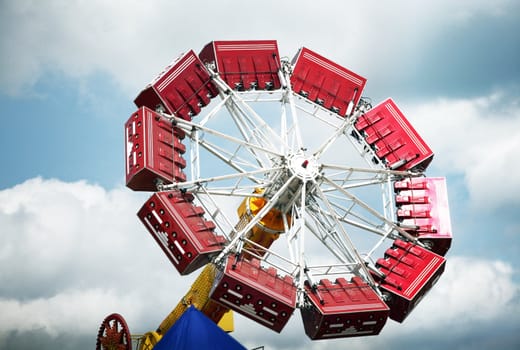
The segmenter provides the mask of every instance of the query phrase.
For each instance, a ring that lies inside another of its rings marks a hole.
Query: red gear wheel
[[[132,348],[130,332],[126,322],[120,314],[114,313],[105,318],[101,324],[97,337],[96,350],[131,350]]]

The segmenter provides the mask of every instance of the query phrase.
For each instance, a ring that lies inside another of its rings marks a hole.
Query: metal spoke
[[[274,149],[262,146],[243,140],[237,138],[199,124],[184,120],[184,119],[173,116],[171,116],[172,120],[176,123],[176,125],[189,133],[193,129],[197,129],[209,134],[213,135],[227,141],[231,142],[249,149],[257,150],[268,154],[274,156],[280,157],[282,155]]]
[[[275,171],[281,168],[273,168],[271,169],[263,169],[255,171],[241,173],[237,173],[225,175],[203,178],[191,181],[178,182],[168,185],[163,185],[161,189],[166,190],[177,188],[187,188],[198,187],[210,183],[227,180],[233,179],[250,178],[254,175],[266,173]]]
[[[243,229],[241,229],[233,239],[219,255],[215,260],[215,263],[219,263],[239,242],[245,234],[251,230],[277,203],[279,199],[285,192],[291,183],[297,176],[293,175],[271,198],[267,200],[266,204],[262,208],[247,224]]]
[[[400,227],[373,209],[367,204],[355,196],[326,178],[324,178],[324,181],[333,186],[345,196],[357,204],[375,217],[379,219],[394,230],[399,232],[402,236],[413,242],[420,245],[421,243],[416,238]],[[370,256],[384,240],[387,237],[382,237],[374,247],[367,255]],[[388,232],[391,233],[390,229]]]
[[[266,147],[268,144],[271,148],[275,148],[272,141],[282,142],[281,141],[280,135],[276,132],[267,124],[263,118],[259,116],[253,108],[240,97],[239,93],[229,88],[223,80],[216,73],[212,72],[214,79],[214,81],[219,88],[223,96],[230,96],[231,98],[226,101],[226,106],[230,114],[243,136],[245,140],[255,139],[258,143],[258,145]]]
[[[333,218],[335,225],[336,229],[340,231],[341,235],[341,239],[346,243],[348,252],[351,257],[351,262],[358,263],[358,268],[357,272],[363,273],[365,278],[371,285],[375,286],[375,283],[373,279],[354,245],[350,239],[344,227],[341,223],[337,218]],[[317,194],[324,203],[327,208],[330,212],[334,213],[334,209],[328,200],[323,192],[317,186]]]

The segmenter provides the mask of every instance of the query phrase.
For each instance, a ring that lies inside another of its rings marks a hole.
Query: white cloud
[[[125,91],[132,95],[138,91],[180,53],[191,48],[198,52],[210,40],[273,38],[278,40],[281,54],[292,57],[299,46],[305,45],[347,65],[361,74],[384,74],[391,80],[394,69],[405,72],[416,57],[444,27],[467,22],[477,15],[498,16],[507,12],[510,1],[438,1],[425,4],[408,0],[393,2],[391,6],[384,6],[375,1],[353,3],[338,1],[317,6],[314,1],[283,2],[265,1],[260,5],[249,2],[211,2],[204,5],[174,1],[159,0],[142,2],[136,1],[67,1],[50,0],[45,2],[23,0],[14,2],[3,2],[0,20],[2,32],[9,33],[0,39],[1,59],[0,89],[11,94],[27,93],[46,71],[60,72],[69,77],[82,79],[96,72],[107,73]]]
[[[450,257],[447,262],[447,268],[439,283],[424,300],[429,299],[418,311],[417,316],[412,321],[412,327],[427,328],[438,326],[439,321],[436,317],[432,317],[438,310],[442,310],[441,314],[443,326],[467,324],[477,321],[493,319],[506,314],[517,314],[520,309],[519,297],[520,287],[513,279],[515,272],[512,266],[499,260],[485,260],[468,257]]]
[[[0,192],[0,226],[2,230],[0,237],[0,299],[0,333],[16,330],[21,331],[43,329],[51,334],[66,333],[73,329],[84,333],[93,331],[107,314],[119,311],[136,327],[155,327],[177,302],[186,290],[176,287],[179,276],[136,217],[137,211],[147,197],[121,188],[106,191],[102,188],[82,181],[73,183],[36,178]]]
[[[520,188],[520,165],[516,159],[520,145],[520,107],[518,99],[502,91],[499,91],[488,96],[470,99],[449,99],[445,98],[413,105],[404,106],[403,110],[420,133],[430,145],[436,154],[433,165],[447,173],[463,174],[471,197],[471,203],[478,208],[494,208],[512,203],[519,204],[516,188]]]
[[[127,319],[131,332],[141,333],[155,328],[185,293],[195,276],[180,277],[134,215],[146,196],[142,196],[125,189],[115,189],[108,191],[85,182],[66,183],[61,181],[36,178],[14,187],[0,191],[0,248],[0,278],[2,282],[0,289],[0,339],[16,329],[20,332],[42,330],[52,336],[63,335],[95,335],[100,322],[108,313],[119,312]],[[381,336],[328,342],[311,342],[305,337],[298,310],[280,336],[240,316],[236,316],[236,330],[233,336],[248,346],[268,345],[271,349],[294,349],[303,347],[311,349],[334,349],[340,344],[351,344],[360,348],[373,349],[402,337],[412,337],[425,328],[432,334],[440,334],[445,328],[471,330],[473,322],[490,322],[520,311],[518,301],[519,284],[514,278],[515,271],[510,264],[499,260],[489,260],[466,257],[448,256],[447,270],[433,289],[402,325],[389,321]]]
[[[433,332],[440,328],[464,329],[479,321],[487,321],[500,318],[510,314],[515,314],[520,308],[520,285],[515,281],[514,276],[516,272],[511,265],[499,260],[492,260],[469,257],[455,256],[447,258],[446,270],[437,283],[410,315],[401,325],[396,324],[400,330],[399,333],[408,333],[426,329]]]
[[[135,306],[130,294],[119,296],[112,291],[97,289],[61,291],[55,296],[48,298],[39,298],[27,301],[22,301],[14,299],[0,299],[0,307],[4,316],[0,319],[0,333],[14,331],[25,332],[35,330],[43,330],[51,336],[56,336],[61,333],[68,332],[87,334],[93,332],[93,325],[100,324],[101,320],[94,310],[110,309],[114,308],[131,310]]]

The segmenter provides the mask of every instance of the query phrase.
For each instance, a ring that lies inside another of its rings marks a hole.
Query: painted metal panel
[[[433,177],[429,178],[412,178],[400,181],[394,182],[395,196],[395,201],[397,209],[397,216],[399,224],[410,233],[417,237],[431,250],[435,253],[444,256],[450,248],[452,240],[452,230],[446,182],[446,179],[442,177]]]
[[[212,64],[215,68],[221,78],[227,83],[230,88],[241,91],[253,89],[262,90],[268,90],[279,89],[281,85],[278,72],[281,67],[277,43],[276,40],[250,40],[246,41],[213,41],[207,44],[202,50],[199,55],[200,59],[206,64]]]
[[[168,66],[149,84],[141,91],[134,101],[138,107],[145,106],[153,110],[157,110],[157,108],[162,108],[169,114],[188,120],[200,113],[201,108],[209,104],[211,99],[217,95],[218,91],[212,82],[209,73],[195,53],[191,49],[190,51],[176,59],[172,64]]]
[[[430,148],[410,123],[392,99],[387,99],[370,110],[356,120],[354,126],[359,131],[366,141],[374,150],[377,156],[387,168],[397,170],[411,170],[424,171],[430,163],[433,158],[433,153]]]
[[[294,311],[296,303],[296,288],[290,275],[282,277],[277,274],[277,270],[271,267],[265,268],[261,266],[259,259],[243,260],[237,261],[235,255],[230,255],[227,260],[225,268],[217,278],[217,282],[211,294],[212,299],[260,324],[277,332],[281,331]]]
[[[376,266],[384,277],[374,275],[379,284],[379,288],[387,295],[388,299],[387,303],[390,308],[389,318],[402,323],[409,314],[436,282],[444,270],[445,264],[444,258],[430,251],[415,244],[397,239],[392,246],[385,251],[385,257],[377,260]]]
[[[389,309],[385,303],[369,285],[359,277],[355,275],[350,282],[343,278],[338,278],[334,283],[323,278],[316,286],[312,287],[306,282],[305,289],[309,304],[300,309],[306,333],[312,340],[374,335],[378,335],[388,319]]]
[[[291,78],[291,85],[294,91],[311,101],[316,103],[344,117],[358,103],[366,82],[365,78],[312,51],[304,47],[299,50],[293,61],[294,68]]]
[[[221,251],[225,242],[225,238],[214,233],[215,223],[204,218],[204,210],[192,203],[193,198],[191,194],[175,190],[173,191],[158,192],[152,195],[139,211],[137,215],[172,263],[181,275],[186,275],[208,263],[212,258]]]
[[[141,107],[134,113],[130,117],[125,124],[126,155],[125,159],[126,167],[126,186],[136,191],[156,191],[156,181],[160,181],[166,184],[185,181],[186,177],[182,169],[186,166],[186,162],[182,155],[185,151],[185,147],[182,141],[185,132],[173,126],[168,119],[146,107]]]

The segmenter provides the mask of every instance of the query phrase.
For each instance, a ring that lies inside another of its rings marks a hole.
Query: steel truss
[[[213,102],[205,113],[191,121],[165,114],[176,127],[185,131],[189,139],[191,173],[188,181],[159,186],[161,190],[181,189],[191,191],[216,224],[219,231],[229,242],[213,262],[222,264],[226,255],[247,253],[294,277],[299,292],[298,305],[304,303],[304,282],[337,275],[348,276],[360,275],[371,285],[376,285],[369,270],[378,272],[373,266],[373,256],[385,239],[395,239],[401,235],[420,245],[418,241],[395,223],[391,182],[402,178],[423,176],[417,172],[392,170],[374,162],[375,153],[352,125],[357,117],[368,110],[369,106],[361,103],[344,118],[304,99],[293,91],[288,82],[291,74],[289,62],[282,61],[283,65],[280,76],[284,88],[273,91],[234,91],[210,68],[213,80],[219,91],[220,101]],[[246,238],[246,234],[273,208],[284,213],[284,233],[286,244],[284,249],[274,247],[266,248]],[[237,206],[223,204],[227,196],[232,201],[256,196],[266,198],[266,204],[254,218],[245,225],[239,225],[231,210]],[[325,263],[313,262],[311,241],[320,243],[333,257]],[[332,130],[324,139],[308,141],[309,130]],[[347,160],[336,154],[346,143],[353,151]],[[372,188],[369,192],[378,194],[379,198],[362,198],[365,188]],[[367,249],[361,251],[358,245],[360,238]]]

